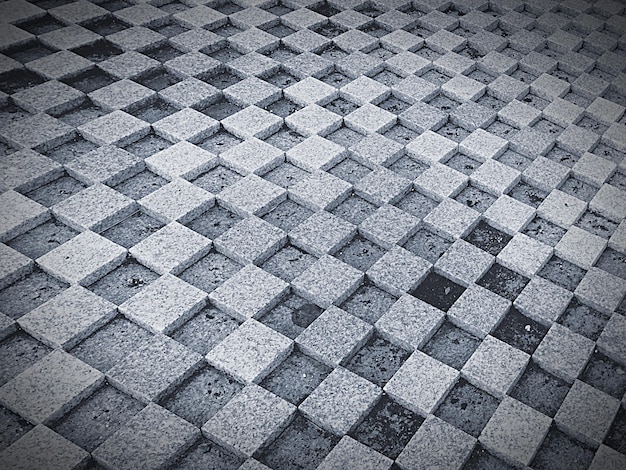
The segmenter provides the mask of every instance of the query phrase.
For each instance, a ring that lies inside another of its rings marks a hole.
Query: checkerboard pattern
[[[626,5],[623,0],[156,0],[7,0],[0,4],[0,428],[0,460],[10,468],[104,468],[337,469],[626,468]]]

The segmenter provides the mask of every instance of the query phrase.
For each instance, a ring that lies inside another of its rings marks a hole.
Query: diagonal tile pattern
[[[6,0],[0,4],[0,432],[0,460],[9,468],[218,468],[223,469],[350,468],[403,469],[565,468],[626,469],[626,3],[622,0],[157,0]]]

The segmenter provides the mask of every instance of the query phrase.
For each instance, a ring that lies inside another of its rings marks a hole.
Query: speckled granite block
[[[327,170],[345,158],[346,152],[345,148],[320,136],[315,135],[306,139],[286,152],[286,156],[288,161],[301,168],[308,171],[323,170]]]
[[[312,172],[307,178],[296,183],[289,188],[289,197],[296,202],[305,206],[312,210],[329,210],[333,208],[349,195],[353,185],[324,171]]]
[[[514,301],[514,305],[523,313],[541,323],[549,325],[553,322],[556,321],[567,307],[572,297],[572,293],[569,291],[540,277],[533,277]]]
[[[247,265],[210,294],[211,301],[219,307],[237,318],[244,319],[258,317],[276,305],[287,291],[289,286],[282,280],[253,265]]]
[[[511,302],[496,294],[488,290],[476,285],[472,285],[465,290],[451,308],[447,311],[448,318],[459,327],[480,338],[485,338],[500,322],[511,306]]]
[[[417,177],[414,181],[415,187],[425,194],[437,200],[441,200],[447,197],[453,197],[465,187],[469,178],[464,174],[447,166],[440,163],[436,163]]]
[[[531,461],[548,431],[551,423],[551,419],[510,397],[505,397],[494,413],[479,437],[479,442],[491,452],[513,465],[528,465]]]
[[[432,264],[422,258],[415,256],[405,249],[395,246],[388,251],[366,271],[366,275],[378,286],[387,291],[395,295],[400,296],[416,287],[423,279],[431,268]]]
[[[248,136],[245,141],[220,154],[220,160],[225,165],[237,172],[245,175],[250,173],[263,174],[278,166],[283,163],[285,159],[283,151],[261,140]]]
[[[351,239],[357,230],[354,225],[326,211],[319,211],[314,214],[295,228],[289,232],[289,239],[295,245],[319,257],[333,253]]]
[[[3,289],[30,272],[33,268],[34,263],[31,259],[17,251],[3,244],[0,244],[0,288]]]
[[[79,180],[88,185],[99,183],[107,184],[113,186],[128,178],[133,176],[143,170],[145,166],[143,160],[121,149],[108,145],[96,149],[76,159],[69,162],[65,165],[69,174]]]
[[[601,444],[598,449],[592,462],[589,468],[591,470],[602,470],[610,468],[621,468],[626,466],[626,457],[624,454],[620,453],[605,445]]]
[[[215,199],[213,195],[197,186],[182,179],[178,178],[144,197],[138,201],[141,207],[150,215],[166,223],[174,221],[185,223],[200,215],[214,204]]]
[[[504,266],[525,276],[532,277],[542,268],[552,255],[553,251],[551,247],[526,235],[518,232],[502,250],[497,257],[497,261]]]
[[[574,293],[586,303],[599,310],[609,313],[615,310],[618,306],[626,293],[626,280],[617,277],[597,267],[592,267],[585,275],[576,288]]]
[[[18,148],[34,148],[40,146],[46,146],[53,147],[67,139],[73,131],[72,127],[55,118],[43,113],[39,113],[22,119],[14,121],[0,128],[0,136],[9,143]]]
[[[257,450],[277,436],[286,427],[297,407],[254,384],[249,384],[202,427],[202,433],[214,440],[237,454],[245,457],[250,456]]]
[[[423,223],[437,233],[442,235],[447,238],[459,238],[464,236],[469,233],[477,222],[480,216],[479,212],[464,205],[453,199],[448,198],[444,198],[438,206],[433,210],[423,219]]]
[[[623,220],[626,216],[626,192],[611,185],[603,185],[596,194],[589,204],[589,208],[612,220],[619,221]]]
[[[21,191],[29,191],[37,188],[61,176],[63,168],[60,164],[32,150],[23,150],[4,156],[0,166],[0,176],[6,188]]]
[[[116,306],[80,286],[73,286],[20,318],[18,323],[21,328],[37,339],[54,348],[69,349],[113,318],[116,314]]]
[[[112,270],[124,261],[126,254],[126,250],[120,246],[91,231],[85,231],[39,258],[35,261],[41,268],[53,275],[71,284],[89,285]]]
[[[410,180],[391,171],[382,167],[375,167],[373,171],[362,178],[354,185],[354,189],[357,194],[375,205],[392,204],[402,197],[410,190],[411,186]]]
[[[224,189],[219,195],[219,200],[229,209],[239,214],[243,217],[253,215],[261,216],[268,212],[282,201],[286,199],[287,193],[284,189],[254,174],[249,175]]]
[[[120,109],[90,121],[76,128],[82,136],[89,140],[101,145],[116,145],[123,146],[141,138],[148,134],[150,130],[149,124],[121,110]]]
[[[219,122],[209,116],[190,108],[185,108],[154,123],[152,126],[156,134],[174,142],[178,141],[187,140],[194,142],[209,136],[219,129]]]
[[[24,233],[42,223],[50,217],[48,209],[32,200],[12,190],[0,194],[0,241],[4,242]]]
[[[217,157],[212,153],[185,141],[181,141],[147,158],[145,163],[149,170],[166,179],[171,180],[178,178],[192,179],[197,176],[213,167],[217,164]]]
[[[393,461],[378,452],[348,436],[344,436],[317,468],[319,470],[330,470],[340,468],[348,470],[387,470],[392,466]]]
[[[200,431],[195,427],[181,418],[155,404],[149,404],[95,450],[92,455],[97,462],[107,468],[125,469],[130,470],[138,467],[155,470],[169,466],[200,436]]]
[[[253,105],[261,107],[266,106],[280,97],[281,93],[279,88],[256,77],[249,77],[241,81],[228,87],[224,91],[224,96],[236,104],[243,106],[249,106]],[[251,65],[245,66],[239,62],[236,64],[231,63],[230,66],[236,69],[248,68]],[[260,55],[254,52],[242,56],[239,60],[252,55]],[[260,56],[266,59],[265,56]],[[268,73],[268,71],[263,72]]]
[[[87,396],[103,382],[104,378],[103,374],[63,351],[56,350],[44,357],[0,388],[0,402],[5,406],[21,416],[33,424],[43,423],[60,417]]]
[[[387,249],[391,249],[395,245],[401,245],[417,231],[420,221],[418,218],[403,211],[394,206],[386,204],[380,207],[359,225],[359,231],[363,236]]]
[[[438,134],[430,130],[427,130],[411,142],[407,146],[407,152],[411,155],[428,164],[432,164],[444,161],[450,158],[457,151],[458,147],[457,143]]]
[[[278,131],[283,126],[283,119],[265,110],[253,105],[251,105],[222,120],[222,125],[225,129],[238,137],[245,139],[253,137],[263,139]]]
[[[214,240],[214,244],[217,250],[238,261],[243,264],[251,263],[256,264],[261,264],[279,250],[287,242],[287,234],[279,228],[255,216],[249,216],[236,224],[227,231]]]
[[[5,338],[9,336],[17,330],[17,324],[12,318],[1,312],[0,313],[0,340],[4,340]]]
[[[507,195],[502,195],[484,212],[483,216],[496,228],[513,235],[523,229],[533,218],[535,211],[532,207],[518,201]]]
[[[301,134],[306,136],[319,135],[324,136],[332,132],[340,127],[342,122],[342,118],[336,114],[323,108],[315,104],[307,106],[285,118],[285,123],[291,128]]]
[[[377,165],[385,165],[390,164],[402,156],[404,151],[402,145],[390,139],[378,134],[373,134],[366,137],[359,142],[349,148],[350,152],[355,159],[366,166]]]
[[[465,286],[468,286],[475,282],[483,276],[495,261],[494,256],[471,244],[461,239],[457,239],[449,248],[435,263],[435,270],[442,273],[452,280]]]
[[[598,349],[611,358],[622,365],[626,365],[626,319],[618,313],[614,313],[606,325],[597,342]]]

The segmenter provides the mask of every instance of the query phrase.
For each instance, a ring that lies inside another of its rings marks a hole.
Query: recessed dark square
[[[527,354],[532,355],[547,332],[547,327],[523,315],[514,307],[512,307],[492,334],[496,338],[527,353]]]
[[[162,400],[160,405],[196,426],[200,427],[233,398],[244,386],[238,382],[222,372],[210,367],[204,367],[174,390],[168,397]]]
[[[608,178],[607,183],[621,190],[626,191],[626,174],[621,171],[615,171],[612,176]]]
[[[534,124],[530,127],[533,129],[556,138],[563,132],[564,128],[546,119],[541,118]]]
[[[299,405],[330,373],[332,369],[326,365],[306,355],[297,349],[295,349],[288,358],[281,363],[268,375],[263,379],[260,385],[271,392],[295,405]]]
[[[279,23],[264,30],[267,31],[266,32],[275,36],[279,38],[283,38],[292,34],[296,31],[295,30],[282,23]]]
[[[488,132],[505,139],[513,137],[518,131],[517,129],[507,124],[496,118],[495,121],[485,128]],[[508,153],[515,154],[507,156],[509,160],[514,160],[517,158],[524,162],[527,167],[532,161],[509,149],[504,152],[503,156],[507,155]]]
[[[539,276],[552,282],[564,288],[573,292],[576,288],[586,273],[585,270],[567,261],[562,259],[555,255],[551,258],[538,273]]]
[[[395,205],[402,210],[418,218],[422,219],[438,205],[438,202],[416,191],[411,191],[399,201]]]
[[[230,15],[237,12],[242,10],[243,8],[229,1],[214,7],[214,9],[225,15]]]
[[[243,463],[245,459],[232,453],[232,452],[217,444],[203,437],[190,447],[180,459],[170,468],[177,469],[206,469],[235,470],[239,468]]]
[[[392,87],[402,80],[403,77],[389,70],[386,69],[371,77],[380,83],[389,87]],[[392,96],[387,101],[391,100],[391,102],[387,104],[387,107],[379,106],[395,114],[399,114],[410,106],[410,105]],[[387,60],[395,55],[394,53],[381,47],[379,47],[367,53],[371,56],[383,60]],[[392,109],[387,109],[388,106]]]
[[[92,142],[87,140],[80,136],[77,136],[70,140],[45,152],[46,156],[60,163],[64,164],[69,162],[97,148],[98,146]]]
[[[54,219],[52,219],[5,243],[10,247],[18,251],[32,259],[36,259],[69,240],[79,233],[73,229]]]
[[[570,389],[570,385],[561,379],[556,377],[545,371],[533,362],[530,362],[520,379],[510,393],[510,396],[548,416],[554,417]]]
[[[145,170],[141,172],[115,186],[114,189],[132,199],[138,200],[148,195],[167,184],[167,180],[148,170]],[[146,144],[150,144],[150,142],[146,142]]]
[[[309,176],[307,172],[295,166],[288,162],[286,162],[262,176],[264,179],[284,188],[288,188]],[[271,143],[268,138],[265,142]],[[275,143],[271,144],[277,146]]]
[[[116,364],[119,360],[146,344],[153,334],[121,316],[120,315],[98,330],[69,351],[72,355],[102,372],[106,372]]]
[[[284,5],[280,2],[276,3],[276,4],[269,7],[267,6],[262,8],[267,11],[278,16],[282,16],[294,10]]]
[[[68,175],[61,177],[34,190],[26,194],[31,199],[47,207],[51,207],[82,190],[87,187],[77,180]]]
[[[623,279],[626,279],[626,256],[623,254],[611,248],[606,248],[596,263],[595,266],[607,272]]]
[[[515,470],[515,468],[499,458],[491,454],[478,443],[475,447],[470,457],[463,467],[463,470]]]
[[[462,142],[465,138],[469,136],[470,132],[461,127],[456,125],[451,122],[449,122],[435,132],[441,135],[458,143]]]
[[[578,199],[582,200],[586,202],[590,202],[599,189],[574,177],[570,176],[564,182],[559,189],[563,192]]]
[[[133,214],[121,222],[103,232],[102,235],[112,241],[128,249],[132,247],[157,231],[165,225],[156,219],[140,211]]]
[[[626,368],[617,363],[603,354],[596,351],[591,357],[579,379],[617,399],[621,399],[626,391]]]
[[[32,115],[28,112],[18,107],[9,100],[4,105],[0,107],[0,123],[3,127],[11,123],[17,122]],[[8,149],[12,148],[3,142],[2,145]],[[12,153],[17,150],[12,149]]]
[[[482,97],[477,100],[476,99],[476,103],[487,108],[489,108],[497,112],[498,111],[505,107],[507,103],[498,99],[491,95],[485,93]],[[486,74],[483,74],[490,78],[484,78],[483,83],[487,85],[493,81],[493,77]],[[476,72],[480,72],[477,69]]]
[[[164,68],[160,67],[154,70],[151,70],[134,79],[134,81],[155,91],[160,91],[181,81],[181,79]]]
[[[384,394],[375,406],[351,434],[353,438],[373,449],[394,460],[405,447],[424,421],[422,417],[400,405],[388,396]]]
[[[227,336],[239,327],[240,322],[229,315],[212,306],[207,306],[182,325],[169,335],[175,340],[201,355],[205,355]]]
[[[465,290],[464,287],[436,273],[432,272],[410,293],[419,299],[445,312],[452,306]]]
[[[210,57],[211,57],[222,62],[227,63],[236,59],[243,55],[235,49],[229,46],[226,46],[219,49],[210,52],[206,51]]]
[[[264,79],[265,81],[278,87],[282,89],[286,88],[298,82],[299,79],[285,71],[281,70],[281,71],[275,73]],[[271,53],[269,58],[273,58]]]
[[[366,239],[360,235],[356,235],[352,240],[342,247],[334,256],[344,262],[362,271],[366,271],[385,254],[386,250],[378,245]]]
[[[93,284],[89,286],[89,290],[109,301],[117,305],[121,304],[161,276],[132,259],[128,259],[118,267],[97,281]]]
[[[352,78],[345,75],[338,71],[334,71],[320,78],[321,81],[327,84],[335,87],[340,88],[346,85],[352,81]],[[321,56],[329,59],[330,60],[337,60],[333,57],[331,57],[332,51],[333,50],[327,49],[325,51],[329,57],[325,57],[325,53],[320,54]],[[341,54],[338,52],[334,55],[339,55],[341,58]],[[343,52],[342,50],[337,48],[337,51]]]
[[[227,151],[243,141],[230,133],[228,131],[221,129],[196,145],[216,155]]]
[[[50,15],[46,13],[44,16],[34,19],[23,22],[17,24],[18,27],[34,35],[40,35],[57,30],[65,26],[64,24],[58,21]]]
[[[481,220],[473,230],[466,236],[465,240],[475,246],[489,253],[494,256],[497,256],[500,252],[508,243],[512,238],[511,236],[489,225],[485,222]]]
[[[593,449],[583,444],[562,432],[553,424],[537,452],[531,463],[531,468],[539,470],[581,470],[589,468],[595,454]]]
[[[241,81],[242,79],[227,69],[225,69],[218,72],[211,72],[207,74],[202,74],[197,76],[198,79],[202,80],[211,85],[221,90],[222,90]]]
[[[99,6],[106,9],[111,12],[117,11],[132,6],[132,4],[125,2],[127,1],[121,0],[106,0],[103,2],[98,4],[98,7]]]
[[[383,28],[376,22],[368,23],[365,26],[358,28],[362,31],[376,38],[380,38],[388,34],[391,32]]]
[[[286,98],[282,98],[278,100],[265,107],[265,109],[278,116],[284,118],[294,113],[303,107],[291,101]]]
[[[81,103],[59,114],[50,113],[64,123],[73,127],[77,127],[81,125],[105,115],[107,112],[92,102],[89,98],[85,98]]]
[[[573,331],[596,342],[610,318],[612,316],[607,313],[598,311],[588,306],[581,303],[574,297],[565,311],[558,320],[558,322]]]
[[[340,307],[347,312],[371,324],[373,324],[388,311],[398,298],[379,288],[367,281],[357,289]]]
[[[427,103],[445,113],[450,113],[462,104],[442,94],[439,94],[434,98]]]
[[[212,240],[218,237],[231,228],[242,218],[219,205],[214,205],[214,206],[187,224],[188,227],[206,237]]]
[[[290,293],[279,302],[280,303],[261,318],[260,322],[289,338],[294,339],[306,328],[324,311],[316,305],[311,303],[294,293]],[[311,262],[305,257],[304,262]]]
[[[302,223],[312,215],[313,215],[313,211],[289,199],[286,199],[280,203],[271,211],[263,216],[262,219],[278,227],[287,232],[290,231]]]
[[[291,282],[296,277],[303,272],[315,262],[317,258],[291,245],[287,245],[280,250],[266,261],[261,267],[268,272],[282,279],[287,282]]]
[[[566,230],[538,216],[536,216],[526,227],[522,232],[530,237],[548,245],[554,247],[566,233]]]
[[[220,192],[225,188],[235,183],[243,178],[241,175],[223,166],[219,165],[193,180],[192,183],[209,192],[216,194]]]
[[[478,347],[481,341],[477,338],[452,324],[452,323],[445,321],[432,337],[422,348],[423,352],[455,369],[460,370]]]
[[[284,45],[282,44],[267,51],[262,54],[278,62],[283,63],[297,56],[299,53]],[[290,78],[288,77],[295,78],[283,69],[282,69],[277,73],[282,74],[286,73],[285,77]]]
[[[389,166],[388,169],[408,179],[413,180],[426,171],[429,167],[425,164],[418,161],[410,157],[406,154],[402,156]]]
[[[431,262],[434,264],[453,243],[432,232],[424,228],[420,228],[412,237],[408,239],[403,246],[406,249],[414,254]]]
[[[142,106],[141,107],[130,112],[130,114],[151,124],[173,114],[179,109],[159,98],[156,98],[149,103]]]
[[[101,62],[115,56],[123,53],[123,50],[122,50],[110,42],[104,39],[102,39],[93,43],[73,49],[73,52],[93,62]]]
[[[341,12],[327,2],[327,1],[323,1],[309,8],[313,11],[327,17],[331,17]]]
[[[53,350],[24,332],[20,330],[0,341],[0,387],[22,372]]]
[[[229,20],[226,24],[210,30],[215,33],[225,38],[232,36],[242,31],[241,29],[233,25]]]
[[[347,29],[338,24],[332,22],[332,21],[328,21],[323,23],[316,27],[310,28],[315,32],[329,39],[332,39],[342,34],[347,31]]]
[[[548,194],[548,193],[530,185],[522,181],[521,181],[509,192],[509,196],[521,202],[536,208],[540,205]]]
[[[454,199],[464,205],[481,213],[485,212],[496,200],[496,197],[482,190],[471,184],[467,185]]]
[[[449,167],[469,176],[482,164],[476,160],[473,159],[461,153],[457,153],[451,157],[445,164]]]
[[[157,46],[154,46],[142,51],[142,55],[143,54],[153,59],[163,63],[180,56],[184,54],[177,49],[166,43],[167,44],[161,44]]]
[[[53,277],[36,267],[33,271],[4,289],[0,293],[0,305],[2,305],[2,312],[15,320],[59,294],[69,286],[65,283]]]
[[[610,220],[594,212],[586,210],[574,225],[602,238],[608,239],[613,235],[618,226],[618,223]]]
[[[486,288],[499,295],[512,301],[519,295],[529,281],[527,277],[521,275],[495,262],[477,283],[479,285]]]
[[[34,426],[30,423],[11,411],[4,407],[0,407],[0,452],[7,448],[31,430]]]
[[[114,79],[99,68],[94,67],[73,77],[63,80],[63,82],[84,93],[87,94],[114,83]]]
[[[345,116],[356,110],[359,106],[343,98],[339,97],[329,103],[324,107],[328,110],[333,112],[341,116]]]
[[[363,5],[356,8],[355,9],[355,10],[364,15],[374,18],[381,15],[383,12],[379,10],[372,5],[367,2]]]
[[[284,151],[287,151],[294,147],[306,139],[297,132],[284,125],[281,129],[264,140],[268,143]],[[292,165],[288,163],[284,163],[272,171],[280,171],[286,165]],[[266,178],[267,174],[263,176]]]
[[[396,124],[387,131],[383,133],[384,136],[393,140],[397,142],[402,145],[407,145],[420,134],[406,127],[401,124]]]
[[[558,163],[569,167],[573,167],[580,157],[562,148],[557,145],[550,150],[546,155],[546,159],[547,158]]]
[[[100,388],[52,426],[52,429],[65,438],[81,447],[88,452],[92,452],[109,437],[124,425],[134,416],[144,408],[144,404],[107,384]]]
[[[623,454],[626,454],[626,408],[621,405],[615,418],[607,435],[604,440],[604,444],[614,449]]]
[[[180,279],[194,286],[207,292],[211,292],[241,269],[241,265],[220,253],[212,252],[193,264],[179,275]]]
[[[273,442],[255,456],[258,460],[271,468],[280,469],[294,468],[306,470],[315,469],[330,452],[341,438],[317,426],[298,412],[291,422]]]
[[[367,167],[359,163],[355,160],[351,158],[346,158],[340,162],[328,171],[330,173],[339,178],[352,184],[356,184],[360,180],[372,171]]]
[[[44,82],[44,79],[35,73],[25,69],[16,69],[4,73],[0,75],[0,90],[7,94],[13,94],[23,90],[40,84]]]
[[[385,100],[377,105],[379,107],[397,115],[403,112],[412,105],[394,96],[391,96]]]
[[[242,109],[242,108],[230,102],[223,98],[220,98],[219,100],[213,103],[203,107],[199,109],[200,112],[213,118],[217,120],[221,120],[234,114]]]
[[[80,25],[102,36],[105,36],[127,29],[128,25],[111,15],[107,15],[107,16],[86,22]]]
[[[455,385],[441,404],[436,410],[435,415],[456,427],[477,438],[497,408],[499,404],[498,400],[486,392],[470,384],[464,379],[460,379]]]
[[[349,370],[377,385],[383,387],[389,381],[411,354],[411,353],[393,344],[377,335],[373,335],[365,345],[346,363],[345,367]]]
[[[359,143],[365,136],[355,131],[344,125],[343,125],[338,129],[325,137],[328,139],[337,144],[347,148],[351,147]]]
[[[314,52],[321,57],[331,61],[336,62],[345,57],[349,55],[349,53],[339,47],[335,44],[331,43],[321,49]],[[326,82],[329,84],[338,87],[342,86],[348,82],[352,80],[348,77],[335,69],[335,72],[325,75],[325,77],[335,74],[339,74],[332,79],[335,80],[342,80],[346,79],[348,80],[341,85]]]
[[[42,44],[37,41],[32,41],[25,44],[14,47],[4,51],[4,55],[5,55],[23,64],[45,57],[55,52],[51,49],[42,45]]]

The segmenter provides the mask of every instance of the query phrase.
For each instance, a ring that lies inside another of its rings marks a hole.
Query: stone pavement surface
[[[0,3],[0,461],[3,468],[396,469],[625,469],[626,459],[626,2],[615,0],[423,0],[173,0],[77,0],[10,0]]]

